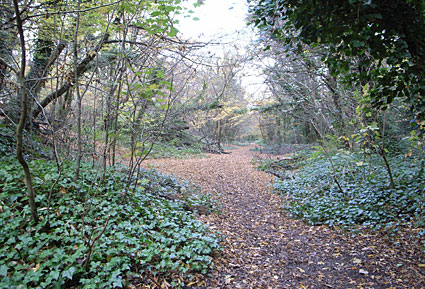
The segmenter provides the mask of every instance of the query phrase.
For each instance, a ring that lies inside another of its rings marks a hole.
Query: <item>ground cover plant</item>
[[[307,153],[311,156],[305,160],[306,153],[302,153],[302,157],[298,163],[300,169],[293,171],[281,169],[294,164],[293,160],[279,160],[280,170],[275,168],[280,176],[273,184],[275,191],[282,195],[284,202],[283,208],[290,216],[302,219],[311,224],[318,225],[322,224],[352,229],[363,227],[382,230],[393,233],[405,226],[423,228],[425,217],[425,180],[423,162],[417,160],[417,155],[404,155],[400,154],[389,157],[395,181],[395,187],[391,188],[386,168],[381,158],[377,156],[371,156],[366,159],[362,153],[339,149],[331,155],[318,151]],[[271,170],[267,162],[260,165],[260,169]],[[298,155],[294,155],[295,160]]]
[[[308,144],[278,144],[270,145],[259,142],[256,142],[256,146],[251,150],[255,152],[260,152],[261,154],[282,155],[296,152],[302,150],[308,150],[312,146]]]
[[[159,142],[154,144],[152,149],[148,157],[152,159],[159,158],[188,158],[200,155],[203,153],[202,149],[198,145],[184,146],[186,145],[177,146],[173,143],[163,143]]]
[[[0,193],[1,197],[0,220],[2,227],[0,234],[0,288],[62,288],[66,287],[85,288],[121,288],[130,284],[147,283],[162,279],[164,283],[178,288],[197,274],[206,273],[212,265],[212,256],[219,248],[217,235],[196,219],[194,213],[187,209],[199,205],[212,208],[207,197],[190,197],[190,187],[153,171],[142,170],[137,181],[126,188],[126,173],[107,171],[102,181],[96,169],[87,164],[83,165],[79,181],[73,182],[73,165],[65,163],[59,174],[55,162],[43,160],[34,160],[30,162],[34,177],[34,184],[37,195],[36,199],[40,221],[36,224],[30,220],[30,213],[23,180],[23,174],[14,158],[2,157],[0,161]],[[170,198],[165,196],[177,196],[185,191],[185,198]]]
[[[245,141],[234,141],[229,143],[232,145],[239,146],[247,146],[251,145],[251,142]]]

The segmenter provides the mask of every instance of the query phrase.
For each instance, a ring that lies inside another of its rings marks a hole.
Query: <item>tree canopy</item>
[[[252,23],[261,30],[269,33],[277,39],[281,40],[288,50],[294,51],[301,50],[303,44],[314,47],[319,45],[325,47],[322,58],[334,76],[342,76],[349,86],[361,87],[367,84],[371,87],[369,91],[372,106],[385,109],[396,97],[402,97],[414,113],[417,120],[425,120],[425,100],[423,96],[425,92],[425,0],[398,0],[394,1],[378,0],[325,0],[321,1],[313,0],[261,0],[249,2],[252,15]]]

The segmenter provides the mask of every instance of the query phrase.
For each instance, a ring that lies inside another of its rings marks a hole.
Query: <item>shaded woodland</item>
[[[425,1],[314,1],[270,0],[248,1],[247,23],[255,36],[249,45],[240,49],[219,39],[204,42],[184,38],[178,29],[179,18],[194,18],[194,12],[204,1],[195,1],[189,5],[179,0],[137,1],[0,1],[0,221],[5,224],[0,233],[0,287],[56,288],[71,287],[75,288],[145,286],[183,287],[197,284],[212,268],[224,237],[199,220],[198,216],[219,212],[219,200],[195,185],[145,167],[146,160],[156,158],[179,158],[230,153],[233,146],[255,143],[259,157],[253,161],[258,168],[275,176],[274,190],[282,199],[284,213],[312,225],[336,227],[349,231],[378,232],[387,238],[408,238],[416,249],[423,246],[425,215],[424,174],[425,90]],[[261,93],[249,91],[243,78],[252,71],[260,73]]]

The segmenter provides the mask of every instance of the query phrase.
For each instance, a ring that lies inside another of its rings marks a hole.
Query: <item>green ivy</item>
[[[35,160],[30,163],[33,174],[39,215],[41,220],[38,224],[30,223],[30,213],[21,170],[14,158],[0,158],[0,179],[4,180],[0,185],[1,206],[0,211],[0,220],[2,227],[0,234],[0,288],[61,288],[74,286],[80,288],[121,288],[127,286],[131,280],[138,279],[143,283],[144,276],[161,275],[177,284],[195,272],[206,273],[212,266],[212,254],[219,249],[219,238],[199,221],[195,219],[194,213],[186,209],[199,202],[212,207],[207,196],[171,200],[163,196],[178,195],[183,190],[191,190],[190,186],[152,171],[140,171],[141,177],[122,201],[126,177],[125,173],[108,171],[103,181],[99,177],[98,171],[87,164],[83,165],[81,180],[76,183],[73,180],[73,167],[69,164],[65,164],[62,173],[58,174],[55,164],[44,160]],[[87,268],[85,262],[92,242],[93,247]],[[50,207],[48,197],[51,192]],[[101,236],[95,242],[96,236]],[[177,280],[172,279],[179,276]]]
[[[291,216],[305,220],[311,224],[318,225],[324,224],[348,228],[356,228],[360,226],[391,231],[407,224],[414,224],[418,226],[423,226],[425,218],[425,177],[421,172],[423,168],[421,162],[417,162],[415,157],[407,157],[400,155],[391,157],[390,160],[396,181],[395,189],[390,188],[388,177],[384,165],[379,157],[372,157],[365,160],[363,154],[341,151],[331,156],[342,191],[336,185],[333,171],[327,158],[316,153],[316,157],[300,162],[301,168],[294,172],[289,171],[281,172],[282,178],[276,180],[274,184],[275,191],[281,194],[284,200],[283,208]]]
[[[203,156],[203,152],[201,148],[197,145],[189,146],[179,145],[173,141],[169,143],[155,143],[152,150],[149,155],[149,157],[154,159],[159,158],[171,158],[180,159],[189,158],[195,156]]]

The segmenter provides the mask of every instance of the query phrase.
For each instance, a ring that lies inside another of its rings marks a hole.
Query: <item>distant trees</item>
[[[246,57],[228,54],[221,57],[211,55],[211,59],[205,58],[201,60],[204,65],[199,65],[196,69],[196,77],[188,78],[188,89],[185,95],[180,100],[180,108],[183,114],[183,121],[189,125],[189,132],[192,137],[196,137],[194,141],[199,143],[208,150],[215,151],[221,151],[223,142],[235,139],[238,134],[238,130],[241,129],[240,125],[245,119],[249,117],[246,109],[247,101],[244,90],[241,86],[238,74],[241,73]]]
[[[377,134],[382,145],[372,144],[382,157],[386,149],[382,147],[387,137],[396,140],[409,134],[409,121],[420,131],[424,131],[425,124],[423,98],[424,60],[425,8],[424,1],[313,1],[262,1],[250,1],[250,22],[258,28],[264,51],[257,53],[274,61],[266,69],[268,74],[267,83],[271,93],[270,104],[257,107],[263,118],[263,123],[267,123],[264,116],[279,126],[284,122],[292,124],[279,130],[298,138],[297,142],[309,142],[330,135],[341,137],[352,145],[360,142],[357,136],[372,133],[363,141],[370,144]],[[371,126],[378,130],[369,130]]]
[[[298,54],[287,52],[280,41],[263,34],[262,38],[262,46],[253,51],[256,57],[267,60],[261,65],[266,76],[265,83],[269,90],[269,94],[253,108],[259,113],[259,121],[265,142],[278,144],[287,143],[298,143],[313,142],[318,139],[322,139],[326,134],[344,135],[351,130],[350,121],[355,113],[356,102],[352,93],[339,84],[340,79],[331,75],[325,65],[320,59],[324,52],[319,48],[314,48],[304,45],[302,50]]]

